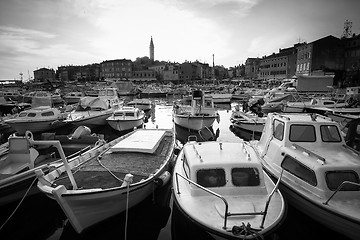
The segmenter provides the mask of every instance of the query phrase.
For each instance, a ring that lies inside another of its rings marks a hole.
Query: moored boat
[[[62,113],[59,109],[46,106],[40,106],[38,107],[32,108],[21,112],[17,115],[12,118],[5,120],[5,123],[9,124],[19,135],[24,135],[27,130],[33,133],[37,133],[55,129],[65,125],[65,120],[67,116],[67,113]]]
[[[143,99],[133,99],[133,100],[128,102],[126,105],[136,107],[145,112],[151,110],[154,104],[150,99],[145,99],[141,98]]]
[[[206,127],[211,127],[215,120],[220,121],[219,115],[214,105],[213,98],[208,95],[203,95],[203,92],[199,90],[195,90],[192,95],[191,105],[179,105],[175,104],[173,108],[173,119],[174,123],[183,127],[190,129],[196,130],[200,130]]]
[[[103,126],[107,124],[106,119],[117,109],[122,105],[123,101],[118,98],[118,94],[116,88],[107,88],[99,90],[98,97],[85,97],[81,98],[78,105],[76,109],[69,113],[67,118],[64,122],[70,123],[76,126],[80,126],[84,125],[90,127]]]
[[[321,224],[352,239],[357,239],[360,234],[360,161],[359,152],[347,146],[343,137],[338,123],[327,117],[316,114],[281,114],[269,113],[260,141],[251,141],[251,142],[265,169],[273,178],[277,179],[281,178],[280,189],[290,204]]]
[[[34,140],[31,132],[27,132],[26,136],[10,136],[9,141],[0,146],[0,206],[2,206],[22,199],[22,198],[39,192],[35,184],[36,178],[35,171],[40,169],[44,172],[48,172],[52,165],[55,165],[60,162],[58,156],[63,154],[70,157],[83,153],[95,146],[97,141],[102,140],[97,136],[82,136],[81,138],[62,140],[49,139],[45,140]],[[67,151],[67,149],[63,148],[64,145],[71,146],[71,151]]]
[[[207,142],[201,143],[193,141],[185,144],[178,157],[174,168],[173,179],[173,190],[174,208],[179,209],[181,214],[193,224],[208,233],[215,239],[257,239],[268,236],[284,221],[286,214],[286,206],[282,194],[278,191],[277,186],[264,171],[255,151],[244,141],[236,143],[222,142]]]
[[[145,115],[144,111],[141,110],[137,108],[129,106],[123,106],[113,112],[111,116],[109,116],[106,120],[109,125],[114,129],[121,132],[122,131],[132,130],[133,129],[141,126],[144,122]]]
[[[76,157],[68,162],[64,159],[64,165],[60,166],[53,171],[45,175],[40,171],[38,171],[38,186],[41,191],[51,198],[56,200],[68,218],[75,231],[79,233],[95,224],[119,213],[124,212],[136,205],[152,194],[155,189],[170,178],[169,165],[173,159],[174,155],[175,138],[173,130],[169,129],[139,129],[129,133],[101,146],[97,149],[86,154]],[[62,178],[68,174],[69,178]],[[76,169],[76,174],[71,172]]]

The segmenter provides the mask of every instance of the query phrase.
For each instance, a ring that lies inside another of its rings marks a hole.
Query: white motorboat
[[[240,110],[236,110],[232,112],[230,119],[232,126],[248,132],[254,135],[253,138],[255,138],[255,136],[260,137],[262,133],[265,124],[266,118],[267,117],[260,117],[256,114],[251,112],[244,112]]]
[[[185,144],[179,155],[175,164],[173,176],[173,196],[174,202],[173,209],[177,209],[193,224],[202,229],[216,239],[258,239],[270,235],[282,222],[286,215],[286,208],[284,198],[277,188],[278,187],[264,171],[256,153],[246,141],[233,143],[225,142],[202,142],[191,141]]]
[[[133,100],[128,102],[126,105],[135,107],[141,109],[139,110],[143,110],[145,112],[151,110],[154,104],[150,99],[133,99]]]
[[[5,123],[9,124],[19,135],[24,135],[27,130],[33,133],[37,133],[55,129],[65,125],[65,120],[67,116],[67,113],[62,113],[59,109],[48,106],[41,106],[33,108],[20,112],[19,114],[12,118],[5,120]]]
[[[360,161],[359,152],[347,146],[341,132],[339,124],[327,117],[317,114],[296,113],[290,114],[281,114],[269,113],[260,141],[251,141],[251,142],[263,164],[264,168],[273,178],[278,179],[282,173],[280,189],[290,204],[320,223],[352,239],[357,239],[360,235]]]
[[[143,111],[138,108],[133,107],[129,106],[124,106],[114,111],[111,116],[106,119],[107,123],[114,129],[118,131],[124,131],[131,130],[138,127],[142,126],[144,122],[145,115],[144,111]]]
[[[199,130],[205,127],[211,127],[215,120],[220,121],[220,117],[214,105],[213,98],[209,95],[203,95],[203,91],[197,90],[192,93],[191,105],[179,105],[175,104],[173,108],[173,119],[174,123],[183,127],[194,130]]]
[[[91,128],[93,127],[106,125],[107,123],[106,119],[117,109],[122,105],[123,101],[119,99],[116,88],[107,88],[99,90],[98,97],[85,97],[81,98],[78,105],[76,109],[69,113],[68,117],[65,121],[72,124],[76,126],[87,126]]]
[[[70,92],[66,94],[65,93],[64,99],[67,104],[74,104],[79,102],[82,97],[85,97],[85,93],[83,92],[76,91],[74,92]]]

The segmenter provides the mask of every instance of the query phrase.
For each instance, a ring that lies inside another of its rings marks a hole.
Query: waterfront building
[[[322,72],[323,74],[327,74],[331,73],[333,74],[337,71],[343,70],[344,64],[344,54],[343,47],[341,43],[339,38],[329,35],[329,36],[322,38],[312,42],[300,45],[297,48],[297,56],[296,75],[311,75],[314,73]]]
[[[297,46],[302,44],[296,44],[292,47],[283,49],[279,49],[279,53],[273,53],[272,55],[263,57],[260,61],[259,75],[259,79],[266,80],[280,80],[293,77],[295,75],[296,69],[297,50]]]
[[[344,49],[344,54],[345,58],[344,59],[345,79],[346,85],[351,86],[360,86],[360,34],[356,35],[355,33],[351,36],[352,37],[340,39],[343,41]]]
[[[128,79],[132,77],[132,61],[127,59],[117,59],[115,60],[108,60],[104,61],[100,64],[101,66],[101,78],[106,79]]]
[[[156,72],[154,70],[150,69],[145,69],[147,70],[134,70],[130,79],[131,80],[134,82],[155,82],[157,80],[156,77]]]
[[[245,79],[258,79],[259,70],[260,66],[260,58],[247,58],[246,62],[245,63]]]
[[[37,82],[48,82],[46,81],[54,82],[56,80],[55,75],[55,71],[52,69],[45,68],[41,68],[34,71],[33,70],[34,76],[34,80]]]
[[[190,62],[185,62],[179,65],[179,80],[182,82],[192,82],[195,80],[199,80],[201,76],[197,75],[197,65],[194,64]]]
[[[179,64],[175,64],[169,63],[171,64],[167,64],[166,67],[163,72],[163,80],[166,81],[174,82],[174,83],[179,81]]]

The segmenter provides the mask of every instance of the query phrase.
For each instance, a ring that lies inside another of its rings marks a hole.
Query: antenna
[[[350,38],[352,35],[352,22],[348,20],[346,20],[344,24],[344,29],[343,33],[342,38]]]

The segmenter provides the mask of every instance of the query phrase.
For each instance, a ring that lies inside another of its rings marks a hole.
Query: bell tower
[[[153,61],[154,61],[154,46],[152,37],[151,35],[150,47],[149,45],[150,51],[150,60]]]

